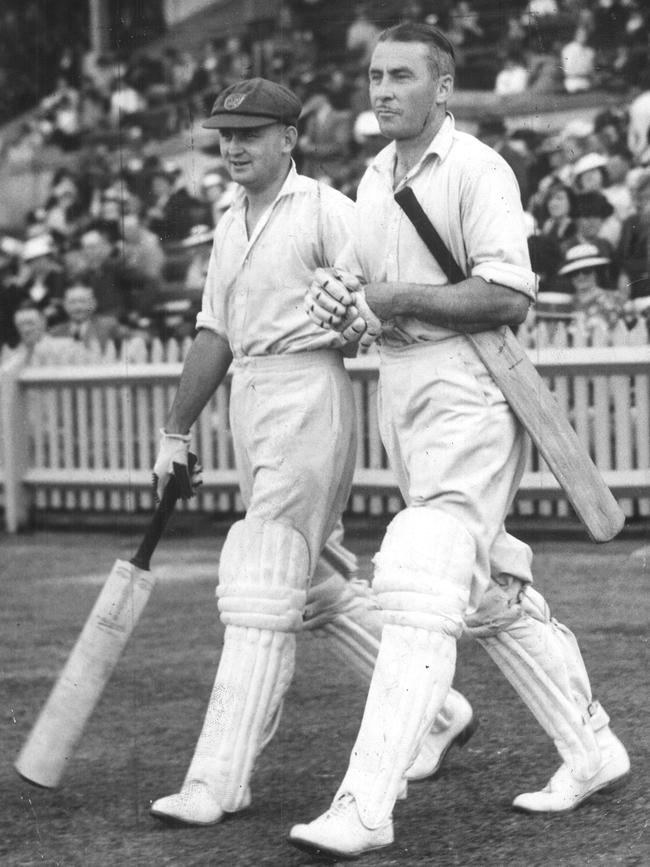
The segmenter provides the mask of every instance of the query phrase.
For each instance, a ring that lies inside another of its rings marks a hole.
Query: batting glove
[[[172,474],[174,475],[179,488],[179,492],[182,499],[189,499],[193,494],[193,482],[191,478],[188,463],[189,446],[192,435],[170,434],[161,428],[161,436],[159,452],[153,468],[152,481],[156,500],[159,502]]]
[[[353,302],[353,293],[333,269],[318,268],[314,273],[314,278],[305,296],[305,309],[310,318],[318,325],[325,329],[339,330],[348,316],[349,308]]]
[[[348,342],[357,342],[363,347],[367,349],[378,339],[382,332],[382,326],[381,322],[368,305],[362,287],[354,292],[354,303],[349,309],[349,318],[341,332],[342,337]]]

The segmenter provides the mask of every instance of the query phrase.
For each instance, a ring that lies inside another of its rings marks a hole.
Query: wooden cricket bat
[[[497,330],[466,335],[559,483],[579,518],[595,542],[606,542],[615,537],[624,526],[625,516],[559,405],[509,327],[504,326]],[[394,197],[410,220],[422,240],[452,283],[460,282],[465,276],[419,203],[412,189],[406,185]]]
[[[16,772],[25,780],[40,787],[54,788],[59,785],[69,760],[82,735],[86,725],[148,600],[155,583],[155,577],[149,569],[150,560],[180,494],[176,474],[172,474],[135,556],[130,561],[116,560],[75,645],[15,763]],[[197,459],[191,454],[190,468]],[[185,490],[181,494],[188,497],[192,492]]]

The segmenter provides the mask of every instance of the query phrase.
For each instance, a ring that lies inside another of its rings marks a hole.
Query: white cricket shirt
[[[416,166],[394,188],[393,176],[396,153],[393,142],[380,152],[364,174],[357,192],[355,233],[353,241],[340,256],[339,264],[359,275],[364,282],[401,282],[439,285],[448,284],[447,278],[394,198],[395,192],[408,184],[466,276],[477,276],[522,292],[534,300],[536,291],[536,274],[531,270],[523,210],[514,173],[500,155],[474,137],[456,130],[453,115],[447,114],[441,128]],[[441,340],[458,333],[422,321],[414,317],[400,316],[391,321],[383,330],[382,343],[395,344]]]
[[[293,164],[286,180],[277,197],[255,226],[252,236],[248,238],[245,220],[246,195],[240,187],[235,201],[217,225],[197,327],[210,329],[227,338],[235,357],[302,352],[341,346],[342,340],[336,333],[323,330],[311,321],[304,310],[304,296],[317,267],[331,267],[351,235],[354,221],[354,203],[341,193],[312,179],[298,174]]]

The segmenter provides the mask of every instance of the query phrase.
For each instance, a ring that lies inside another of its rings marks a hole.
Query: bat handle
[[[130,562],[138,568],[149,571],[150,560],[178,500],[182,493],[177,480],[177,473],[172,473],[164,490],[160,501],[135,555]],[[196,455],[190,453],[188,460],[188,466],[190,475],[197,460]]]

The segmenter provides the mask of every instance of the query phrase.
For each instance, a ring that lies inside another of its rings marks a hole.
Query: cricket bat
[[[72,651],[15,763],[16,772],[29,783],[46,788],[56,788],[58,784],[126,644],[148,600],[155,583],[155,577],[149,568],[150,560],[179,496],[190,496],[191,490],[180,491],[175,472],[167,484],[162,497],[135,555],[130,561],[116,560]],[[197,458],[190,455],[190,468]]]
[[[577,515],[595,542],[606,542],[615,537],[623,528],[625,516],[559,405],[509,327],[504,326],[497,330],[466,335],[474,348],[561,486]],[[394,198],[410,220],[422,240],[452,283],[460,282],[465,276],[419,203],[412,189],[407,186],[396,193]]]

